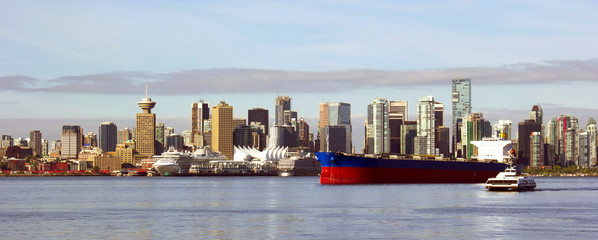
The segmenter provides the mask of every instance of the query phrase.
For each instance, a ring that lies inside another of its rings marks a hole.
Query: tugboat
[[[536,184],[533,178],[521,176],[517,176],[516,168],[510,167],[503,172],[501,172],[494,178],[489,178],[485,185],[488,190],[493,191],[527,191],[534,190]]]

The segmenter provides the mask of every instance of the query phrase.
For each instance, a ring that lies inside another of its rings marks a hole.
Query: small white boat
[[[516,168],[509,167],[504,172],[500,172],[495,178],[489,178],[485,185],[488,190],[519,191],[525,191],[532,190],[537,186],[533,178],[521,176],[517,176]]]

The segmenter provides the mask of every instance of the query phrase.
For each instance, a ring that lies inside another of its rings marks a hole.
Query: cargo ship
[[[370,157],[355,155],[346,155],[342,153],[324,152],[316,153],[317,159],[321,164],[320,184],[374,184],[397,183],[485,183],[487,179],[495,176],[506,169],[507,165],[503,163],[493,162],[464,161],[452,160],[437,160],[393,159],[381,157]]]

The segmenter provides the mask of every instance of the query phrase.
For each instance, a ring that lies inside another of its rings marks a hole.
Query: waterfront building
[[[551,166],[557,165],[559,162],[559,151],[560,147],[559,134],[559,122],[558,118],[554,117],[547,123],[546,128],[546,135],[545,139],[546,149],[546,154],[547,164]]]
[[[111,154],[104,153],[102,154],[94,155],[89,157],[88,160],[93,162],[93,168],[98,167],[100,171],[110,172],[113,171],[118,170],[122,168],[122,162],[121,158],[115,155]]]
[[[492,128],[490,122],[484,118],[482,113],[471,113],[462,119],[463,127],[462,125],[461,133],[463,156],[465,158],[470,158],[476,155],[477,149],[475,145],[471,144],[472,141],[479,141],[485,138],[491,137],[492,133]]]
[[[598,132],[596,120],[592,117],[590,117],[587,123],[586,130],[588,137],[588,165],[589,167],[593,167],[597,165],[598,138]]]
[[[214,151],[220,152],[224,155],[229,159],[233,159],[234,150],[233,149],[233,107],[229,105],[224,101],[221,101],[217,106],[212,107],[212,127],[211,146]]]
[[[29,145],[33,152],[33,156],[40,157],[43,155],[42,152],[42,133],[38,130],[32,130],[30,133],[30,145]]]
[[[63,125],[62,129],[61,138],[61,159],[77,159],[80,151],[81,151],[82,141],[81,127],[77,125]]]
[[[117,132],[118,134],[117,126],[112,122],[103,122],[99,127],[99,147],[105,152],[111,152],[115,151],[117,142]]]
[[[578,161],[579,155],[578,135],[579,131],[579,122],[577,118],[568,114],[563,114],[558,120],[559,149],[558,150],[559,165],[564,167],[574,165],[576,165]]]
[[[498,139],[507,140],[511,140],[512,124],[511,120],[498,120],[498,124],[497,122],[493,127],[493,133],[492,137]]]
[[[115,151],[117,156],[121,158],[121,162],[122,164],[126,164],[135,165],[136,164],[134,156],[134,151],[131,147],[126,145],[127,144],[117,144]]]
[[[578,137],[579,150],[578,151],[579,153],[579,157],[577,165],[578,167],[587,168],[590,166],[589,161],[589,151],[588,132],[586,131],[580,130]]]
[[[248,110],[248,122],[251,126],[252,123],[259,123],[264,126],[265,134],[268,135],[269,125],[269,114],[267,109],[261,108],[253,108]]]
[[[408,116],[408,101],[389,101],[389,146],[390,144],[389,152],[392,153],[397,154],[401,152],[401,127],[404,122],[408,120],[407,116]]]
[[[83,146],[86,146],[90,148],[96,147],[98,146],[97,141],[97,134],[96,134],[93,132],[87,132],[83,137]],[[83,131],[82,128],[81,131]]]
[[[366,145],[365,149],[367,150],[366,154],[375,154],[388,153],[390,150],[390,146],[389,117],[389,113],[388,100],[381,98],[373,99],[373,103],[368,105],[368,115],[366,127]]]
[[[415,148],[416,154],[423,155],[437,155],[435,147],[435,99],[431,96],[424,97],[420,98],[417,109],[417,136],[415,144],[416,144]]]
[[[142,109],[142,112],[136,114],[135,144],[135,148],[138,153],[142,155],[150,156],[156,154],[156,115],[153,113],[151,111],[157,103],[151,100],[148,96],[146,85],[146,93],[145,98],[138,102],[138,106]]]
[[[541,133],[541,124],[532,119],[527,119],[523,121],[525,122],[520,122],[518,126],[518,155],[517,153],[518,160],[518,164],[522,164],[525,166],[531,166],[530,158],[531,152],[531,145],[530,147],[532,133],[537,132]]]
[[[118,130],[117,143],[117,144],[121,144],[128,141],[133,139],[132,136],[131,130],[129,128],[125,128],[121,130]]]
[[[529,138],[530,140],[529,147],[530,145],[529,155],[530,153],[530,166],[535,167],[545,166],[544,165],[544,140],[542,136],[541,132],[532,132]]]
[[[275,105],[275,125],[281,126],[285,124],[284,113],[287,110],[291,110],[291,98],[287,96],[279,96],[276,98]]]
[[[463,125],[462,121],[464,117],[471,113],[471,79],[465,79],[457,78],[452,80],[452,116],[453,120],[452,125],[453,132],[452,147],[452,151],[455,157],[462,157],[463,153],[462,135],[461,130]]]

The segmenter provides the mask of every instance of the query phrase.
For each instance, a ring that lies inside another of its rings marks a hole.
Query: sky
[[[27,138],[31,130],[40,129],[45,140],[59,139],[61,127],[66,124],[82,125],[84,132],[96,132],[101,121],[114,121],[120,129],[135,126],[135,114],[141,111],[136,104],[145,94],[145,84],[149,85],[149,95],[157,104],[153,111],[158,121],[175,128],[176,134],[190,128],[190,104],[201,99],[214,105],[223,100],[234,107],[234,117],[246,118],[248,108],[267,107],[273,120],[274,100],[279,95],[291,96],[292,108],[311,125],[311,132],[316,132],[319,102],[346,102],[352,105],[353,143],[359,153],[363,145],[363,127],[368,105],[375,98],[409,101],[409,120],[415,120],[417,102],[420,97],[431,96],[445,104],[445,125],[451,126],[451,78],[470,78],[472,82],[472,112],[480,112],[493,123],[500,119],[512,120],[515,125],[527,118],[532,106],[539,103],[544,108],[544,122],[566,113],[578,117],[582,128],[589,117],[598,117],[597,95],[598,81],[598,2],[592,1],[321,1],[59,1],[0,1],[0,134]]]

